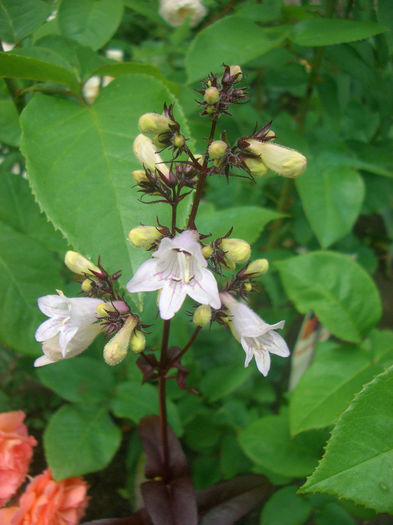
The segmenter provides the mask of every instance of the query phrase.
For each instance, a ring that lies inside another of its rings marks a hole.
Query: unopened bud
[[[193,323],[198,326],[202,327],[210,323],[211,319],[211,307],[208,305],[200,305],[195,311],[193,317]]]
[[[268,271],[269,267],[269,264],[267,259],[258,259],[253,261],[241,272],[241,276],[244,277],[258,277],[264,274]]]
[[[92,287],[92,282],[90,279],[86,279],[81,283],[81,287],[82,291],[87,293],[91,291]]]
[[[92,271],[100,272],[99,268],[92,263],[87,259],[77,252],[73,251],[67,251],[65,257],[64,263],[70,270],[77,274],[81,275],[88,274],[92,274]]]
[[[222,158],[225,154],[228,148],[228,146],[224,141],[220,140],[216,140],[211,143],[208,149],[208,152],[210,156],[213,160],[217,160]]]
[[[142,352],[145,348],[146,344],[146,340],[144,334],[139,330],[135,330],[130,340],[130,348],[134,353],[138,353]]]
[[[135,181],[137,184],[146,183],[149,181],[146,175],[146,174],[145,170],[135,170],[132,172],[132,176]]]
[[[143,133],[151,135],[158,135],[170,131],[169,126],[175,122],[166,117],[160,114],[156,113],[147,113],[142,115],[139,119],[138,124],[139,129]]]
[[[126,357],[132,332],[133,332],[137,324],[138,320],[135,316],[129,316],[122,327],[112,339],[105,345],[103,353],[104,359],[107,364],[111,366],[114,366],[120,363]]]
[[[225,239],[225,238],[221,240],[220,247],[224,251],[226,259],[230,262],[236,264],[245,262],[250,256],[251,251],[251,247],[246,241],[239,239]]]
[[[207,245],[202,248],[202,252],[203,256],[207,259],[211,256],[213,252],[213,248],[211,244]]]
[[[173,138],[173,145],[178,148],[183,146],[185,142],[185,137],[181,134],[176,134]]]
[[[157,152],[155,147],[151,139],[143,134],[139,134],[135,139],[133,145],[134,154],[142,165],[153,172],[157,167],[165,177],[169,174],[169,168],[163,162],[160,156]]]
[[[244,288],[247,293],[248,293],[252,291],[252,284],[250,282],[246,282],[245,284],[244,282]]]
[[[204,99],[207,104],[212,105],[218,102],[219,98],[220,98],[220,94],[219,90],[215,87],[210,87],[205,90],[204,95]]]
[[[306,168],[307,160],[305,156],[293,149],[271,142],[261,142],[254,139],[247,139],[248,145],[247,149],[253,153],[259,155],[261,159],[266,166],[280,175],[292,178],[300,176]]]
[[[236,80],[236,82],[242,81],[241,80],[243,76],[241,67],[238,65],[231,65],[230,68],[230,75],[233,76],[237,74],[239,74]]]
[[[205,108],[205,112],[210,115],[211,114],[213,114],[215,110],[215,108],[211,105],[212,106],[208,106]]]
[[[108,303],[100,303],[102,304],[98,304],[96,308],[97,315],[100,317],[108,317],[110,314],[111,313],[116,311],[115,307],[112,305]]]
[[[261,177],[265,175],[268,171],[267,167],[260,158],[245,158],[244,161],[247,167],[253,176],[257,177]]]
[[[128,237],[132,244],[136,247],[140,247],[144,248],[148,250],[154,245],[155,241],[159,240],[162,236],[162,235],[155,226],[140,226],[135,228],[134,228],[129,232]]]
[[[197,164],[203,165],[204,158],[203,154],[194,154],[194,159],[199,163]],[[188,161],[191,162],[192,162],[191,158],[189,156]]]

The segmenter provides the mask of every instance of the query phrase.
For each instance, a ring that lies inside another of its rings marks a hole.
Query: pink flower
[[[171,240],[167,237],[163,238],[157,251],[152,254],[152,258],[146,261],[139,267],[134,276],[127,285],[128,291],[132,293],[162,289],[159,300],[160,315],[164,319],[171,319],[181,307],[187,294],[200,304],[208,304],[214,308],[220,308],[221,302],[219,297],[217,283],[213,275],[207,268],[207,262],[203,255],[198,239],[200,235],[195,231],[186,230]]]
[[[288,357],[290,353],[285,340],[274,330],[283,328],[285,321],[281,321],[275,324],[270,325],[264,321],[251,309],[246,305],[237,301],[227,292],[220,293],[221,301],[228,309],[232,315],[231,324],[231,328],[234,335],[240,342],[246,354],[245,367],[249,365],[250,361],[254,356],[259,371],[266,377],[270,368],[270,353],[278,355],[282,357]]]
[[[15,493],[25,479],[32,456],[32,448],[37,444],[35,439],[28,435],[27,429],[23,422],[25,415],[23,411],[14,411],[0,414],[0,506],[4,506]]]
[[[51,472],[48,468],[41,474],[35,477],[27,487],[25,493],[21,496],[19,506],[10,520],[6,525],[77,525],[82,517],[87,506],[88,501],[87,494],[88,485],[83,479],[78,477],[62,480],[57,482],[53,480]]]

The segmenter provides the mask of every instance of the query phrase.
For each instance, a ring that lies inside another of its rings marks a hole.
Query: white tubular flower
[[[160,0],[160,4],[159,13],[166,22],[173,27],[178,27],[182,25],[188,17],[190,19],[190,26],[193,27],[197,25],[205,16],[207,12],[206,8],[200,0]]]
[[[149,170],[153,171],[157,168],[166,178],[169,174],[169,170],[168,165],[164,164],[160,156],[157,152],[155,147],[151,139],[143,134],[139,134],[135,139],[133,145],[134,154],[142,165]]]
[[[259,155],[265,166],[280,175],[291,178],[295,178],[301,175],[305,170],[307,163],[306,157],[297,151],[293,149],[271,142],[261,142],[252,138],[247,139],[248,145],[247,149],[254,154]]]
[[[235,300],[230,294],[224,292],[220,294],[222,302],[229,310],[232,316],[231,328],[234,335],[240,342],[246,354],[245,367],[249,365],[250,361],[254,356],[259,371],[266,377],[270,368],[270,353],[278,355],[282,357],[288,357],[290,353],[285,340],[274,330],[283,328],[285,321],[281,321],[272,325],[265,322],[251,309],[246,305]]]
[[[128,291],[132,293],[153,291],[162,289],[159,299],[159,306],[160,314],[163,319],[171,319],[181,307],[187,294],[198,303],[208,304],[214,308],[220,308],[221,304],[218,291],[217,283],[213,275],[207,268],[207,262],[203,255],[198,239],[200,235],[195,231],[186,230],[173,239],[167,237],[163,238],[157,251],[152,254],[152,258],[146,261],[139,267],[134,276],[127,285]]]
[[[50,318],[42,323],[36,331],[35,336],[36,341],[43,343],[43,351],[44,355],[37,359],[34,364],[35,367],[41,366],[78,355],[88,347],[100,331],[100,324],[94,324],[97,320],[96,306],[104,302],[98,299],[88,298],[68,298],[59,291],[59,295],[49,295],[38,298],[39,309]]]

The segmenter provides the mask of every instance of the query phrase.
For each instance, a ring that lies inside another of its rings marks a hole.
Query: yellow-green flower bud
[[[267,259],[258,259],[253,261],[252,261],[242,273],[245,276],[259,277],[267,272],[269,268],[269,263]]]
[[[185,137],[181,134],[176,134],[173,138],[173,145],[176,147],[181,147],[184,145],[185,141]]]
[[[305,156],[293,149],[270,142],[261,142],[254,139],[247,139],[248,145],[247,149],[253,153],[259,155],[264,164],[270,169],[283,176],[293,178],[300,176],[306,168],[307,160]]]
[[[139,184],[143,183],[148,182],[148,178],[147,178],[145,170],[135,170],[132,172],[132,176],[136,183]]]
[[[213,248],[211,244],[207,245],[202,248],[202,252],[203,256],[207,259],[211,256],[213,252]]]
[[[245,262],[250,256],[251,252],[251,248],[249,244],[245,241],[240,239],[222,239],[220,245],[225,254],[225,258],[230,262],[236,264]]]
[[[92,274],[92,271],[100,272],[99,268],[92,263],[87,259],[77,252],[73,251],[67,251],[65,257],[64,261],[66,266],[73,272],[80,275],[88,274]]]
[[[220,140],[216,140],[211,143],[208,149],[209,156],[214,160],[217,160],[222,158],[225,154],[228,148],[228,146],[224,141]]]
[[[260,158],[247,158],[243,160],[250,171],[252,175],[256,177],[260,177],[264,176],[268,172],[268,168],[266,166]]]
[[[155,241],[161,239],[162,235],[156,227],[152,226],[140,226],[135,228],[134,228],[129,232],[128,237],[132,244],[136,247],[140,247],[144,248],[148,250],[154,245]]]
[[[245,291],[249,293],[250,292],[252,291],[252,284],[250,282],[246,282],[245,284],[244,282],[244,287]]]
[[[215,87],[209,87],[205,90],[204,95],[204,99],[207,104],[212,105],[218,102],[219,98],[220,98],[220,94],[219,90]]]
[[[131,337],[130,342],[130,348],[134,353],[138,353],[142,352],[145,348],[146,344],[146,340],[144,334],[139,330],[135,330]]]
[[[231,65],[230,68],[230,74],[231,76],[235,75],[239,73],[236,82],[242,81],[241,80],[243,76],[241,67],[238,65]]]
[[[205,112],[210,115],[211,114],[213,114],[215,110],[215,108],[211,105],[212,106],[208,106],[205,108]]]
[[[201,165],[203,165],[204,158],[203,154],[194,154],[194,157],[197,162]],[[189,156],[188,161],[191,162],[192,162],[191,158]]]
[[[111,312],[115,312],[116,310],[113,305],[106,303],[100,303],[96,308],[97,315],[100,317],[107,317],[109,316]]]
[[[142,133],[152,135],[158,135],[170,131],[169,126],[175,122],[166,117],[160,114],[156,113],[146,113],[139,118],[138,125],[139,128]]]
[[[193,317],[193,322],[196,326],[200,326],[202,327],[210,323],[211,319],[211,307],[208,305],[200,305],[195,311]]]
[[[111,340],[105,345],[103,353],[104,359],[107,364],[111,366],[114,366],[120,363],[126,357],[132,332],[133,332],[136,326],[138,321],[137,317],[133,316],[129,316],[126,320],[123,326]]]
[[[90,279],[86,279],[81,283],[81,287],[82,291],[87,293],[91,291],[92,287],[92,282]]]

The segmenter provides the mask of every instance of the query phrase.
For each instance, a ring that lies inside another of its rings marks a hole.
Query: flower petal
[[[42,357],[37,358],[34,362],[33,366],[35,367],[39,367],[44,366],[50,364],[52,364],[56,362],[45,355],[40,356]]]
[[[100,304],[105,302],[99,299],[91,298],[78,297],[68,299],[70,306],[70,314],[71,316],[70,323],[74,325],[81,326],[90,324],[94,323],[97,319],[97,312],[96,307]]]
[[[128,291],[132,293],[148,291],[154,291],[161,288],[164,283],[163,281],[157,273],[159,269],[158,268],[158,261],[155,259],[150,259],[142,263],[139,267],[133,277],[128,283],[126,287]]]
[[[221,307],[221,301],[219,295],[217,283],[215,277],[209,270],[202,268],[198,278],[195,277],[187,286],[187,294],[196,301],[202,304],[208,304],[214,308],[217,309]]]
[[[159,303],[160,315],[162,319],[168,319],[172,318],[175,314],[181,307],[183,303],[186,296],[186,290],[184,285],[180,282],[168,281],[168,284],[163,288],[159,299]]]
[[[41,297],[37,299],[38,306],[42,313],[49,317],[62,317],[66,316],[69,309],[68,300],[65,296],[61,295],[47,295]]]
[[[270,332],[260,337],[260,340],[263,346],[263,349],[268,351],[271,353],[278,355],[282,357],[287,357],[291,354],[285,341],[280,334],[274,331],[270,331]]]
[[[269,371],[271,361],[269,352],[266,350],[260,350],[255,352],[254,353],[255,359],[257,366],[258,370],[266,377]]]
[[[63,358],[66,356],[67,347],[69,344],[71,340],[76,334],[78,331],[78,326],[67,324],[63,326],[61,330],[60,329],[59,338],[59,344]],[[79,330],[81,329],[80,327]]]
[[[37,329],[35,333],[35,337],[36,341],[41,342],[45,341],[53,337],[58,333],[62,326],[60,319],[55,317],[47,320],[42,323]]]

